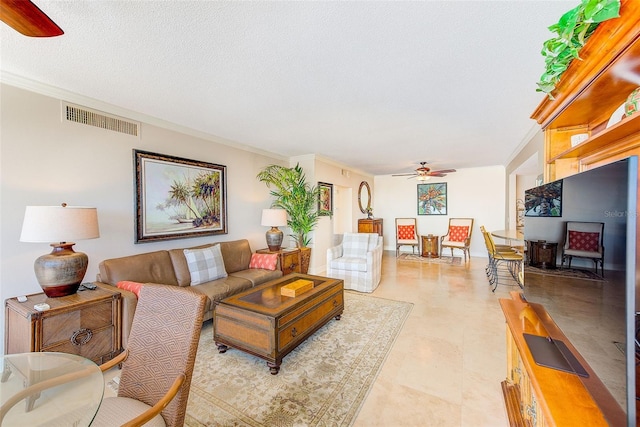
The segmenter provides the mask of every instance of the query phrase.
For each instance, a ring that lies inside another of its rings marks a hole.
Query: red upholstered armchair
[[[470,260],[470,254],[469,250],[473,226],[474,218],[450,218],[447,234],[441,237],[440,250],[440,256],[442,256],[442,252],[445,247],[450,248],[452,258],[453,256],[453,250],[458,249],[463,251],[465,261],[466,263],[468,255]]]
[[[604,277],[604,270],[603,266],[604,260],[604,252],[603,239],[604,223],[600,222],[583,222],[569,221],[565,223],[565,239],[562,248],[562,262],[561,266],[564,267],[565,260],[568,261],[568,267],[571,268],[571,261],[573,257],[587,258],[592,259],[595,265],[595,272],[598,273],[598,264],[600,264],[601,276]]]

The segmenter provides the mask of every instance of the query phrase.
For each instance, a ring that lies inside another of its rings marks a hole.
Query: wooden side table
[[[542,240],[539,241],[529,241],[529,246],[528,250],[529,258],[529,264],[532,266],[547,269],[556,269],[557,248],[558,244],[557,242],[549,242]]]
[[[422,257],[433,258],[439,258],[439,253],[438,246],[439,236],[428,234],[430,235],[421,235],[421,244],[422,248],[421,255]]]
[[[121,352],[121,294],[116,291],[110,291],[99,287],[94,290],[80,291],[72,295],[50,299],[43,293],[29,295],[26,302],[18,302],[16,298],[10,298],[5,301],[5,320],[6,324],[5,345],[5,352],[9,354],[31,352],[59,352],[79,355],[92,360],[98,364],[106,362]],[[34,304],[45,303],[51,307],[43,311],[34,310]]]
[[[263,254],[277,254],[280,268],[284,276],[291,273],[301,273],[301,254],[300,249],[296,248],[283,248],[278,251],[272,251],[266,248],[255,251],[256,253]]]

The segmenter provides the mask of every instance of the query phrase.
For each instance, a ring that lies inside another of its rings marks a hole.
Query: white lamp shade
[[[287,225],[287,212],[283,209],[263,209],[262,214],[261,226],[275,227]]]
[[[58,206],[27,206],[25,212],[20,241],[25,242],[65,242],[78,240],[99,238],[99,231],[97,215],[97,209],[90,207]]]

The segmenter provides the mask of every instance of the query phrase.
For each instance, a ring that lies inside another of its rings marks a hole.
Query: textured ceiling
[[[62,37],[42,39],[24,37],[1,23],[0,67],[4,75],[18,76],[242,144],[286,156],[315,153],[374,175],[411,172],[421,160],[436,168],[462,168],[504,164],[537,125],[529,117],[544,95],[534,91],[544,65],[540,45],[552,35],[546,28],[579,1],[424,1],[420,2],[316,1],[279,2],[219,1],[33,1],[66,32]]]

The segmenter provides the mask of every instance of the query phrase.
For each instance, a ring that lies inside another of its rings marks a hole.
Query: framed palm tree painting
[[[134,154],[136,197],[136,243],[220,234],[227,234],[226,171],[227,166],[137,150],[133,150]]]
[[[417,199],[418,215],[447,215],[447,183],[433,183],[429,184],[417,184]]]

